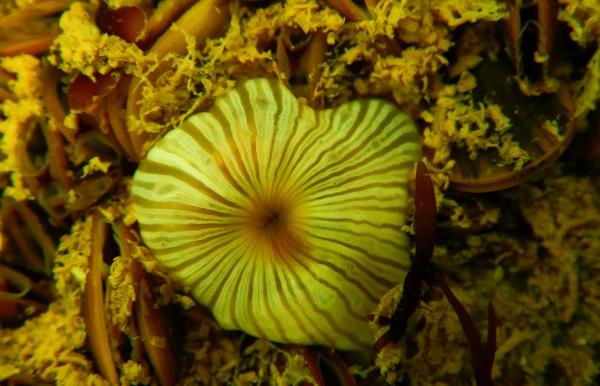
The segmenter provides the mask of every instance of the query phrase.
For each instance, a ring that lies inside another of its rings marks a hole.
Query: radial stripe
[[[349,249],[360,253],[364,256],[373,261],[393,268],[408,269],[408,266],[404,265],[397,261],[391,258],[387,258],[376,256],[370,253],[364,249],[358,246],[345,242],[325,237],[320,237],[311,232],[307,232],[310,236],[320,240],[330,242],[334,244],[338,244]]]
[[[331,262],[321,259],[316,258],[313,256],[305,254],[304,256],[307,260],[326,267],[335,272],[357,288],[367,297],[373,302],[377,302],[378,298],[367,288],[359,281],[353,277],[344,269],[337,266]],[[351,308],[348,302],[347,307]],[[339,291],[339,288],[334,291]],[[345,298],[345,294],[343,297]]]
[[[199,181],[190,176],[183,171],[167,165],[152,162],[151,160],[147,160],[143,163],[145,167],[151,170],[153,175],[173,178],[177,179],[181,182],[186,184],[195,189],[201,194],[205,195],[225,205],[238,208],[241,206],[223,197]],[[138,175],[136,172],[136,178],[137,188],[143,187],[148,189],[150,192],[157,188],[153,186],[147,186],[143,185],[144,174]],[[141,194],[137,196],[142,196]]]
[[[311,165],[305,165],[299,175],[299,180],[304,185],[308,185],[315,177],[320,175],[325,168],[328,170],[336,165],[341,159],[348,159],[359,150],[365,151],[364,146],[356,146],[352,143],[360,139],[361,132],[365,131],[365,127],[369,126],[377,128],[376,134],[381,133],[380,126],[371,123],[373,119],[372,115],[376,115],[382,109],[380,108],[375,111],[368,109],[369,105],[361,103],[354,103],[359,107],[364,108],[372,114],[365,114],[361,108],[357,115],[365,118],[358,120],[352,128],[351,132],[347,134],[344,138],[333,145],[317,154],[316,158]],[[339,152],[344,151],[344,157],[339,157],[333,162],[322,162],[327,158],[324,156],[333,150]],[[359,134],[355,138],[354,134],[358,131]]]
[[[394,282],[390,280],[378,275],[371,270],[371,268],[364,265],[359,261],[346,256],[340,253],[340,251],[321,245],[320,249],[326,252],[337,255],[341,259],[345,261],[349,261],[354,264],[360,269],[362,274],[368,276],[368,278],[372,280],[374,285],[380,285],[388,289],[394,286]]]
[[[281,296],[286,300],[287,306],[284,311],[288,311],[296,317],[293,319],[303,324],[304,320],[311,324],[312,330],[317,332],[322,337],[315,339],[314,335],[311,339],[314,341],[325,341],[327,345],[334,346],[335,342],[328,332],[328,331],[322,329],[322,325],[314,320],[317,315],[309,312],[308,306],[301,301],[304,297],[297,295],[292,283],[297,284],[298,282],[298,277],[294,275],[294,280],[290,280],[287,275],[290,274],[290,275],[294,274],[294,270],[290,266],[284,267],[275,266],[278,272],[281,268],[281,278],[284,279],[277,282],[286,286],[285,290],[281,286]],[[296,307],[292,306],[287,299],[288,294],[296,303]],[[295,314],[294,310],[298,310],[303,314],[303,318],[299,318]],[[312,336],[311,330],[304,327],[305,333],[310,336]]]
[[[228,111],[232,109],[230,106],[226,106],[217,103],[214,107],[212,111],[213,118],[219,123],[219,127],[222,131],[226,142],[231,154],[229,158],[234,160],[238,171],[240,171],[242,175],[244,183],[239,184],[243,186],[251,186],[253,191],[257,192],[257,183],[251,177],[242,154],[243,152],[240,145],[234,140],[231,127],[243,122],[236,122],[236,119],[226,112],[222,111],[228,107],[229,107]],[[237,118],[240,121],[245,121],[245,115]]]
[[[273,288],[273,284],[276,279],[273,272],[274,268],[272,264],[262,261],[262,269],[257,270],[261,272],[262,280],[262,286],[263,298],[259,300],[264,304],[264,308],[267,314],[266,317],[273,322],[270,328],[275,330],[268,335],[271,336],[275,335],[281,338],[282,341],[288,342],[292,340],[286,330],[281,323],[274,310],[274,308],[280,308],[284,307],[282,299],[277,287]],[[298,329],[294,329],[295,332]]]
[[[350,340],[358,346],[361,346],[363,343],[357,340],[358,339],[354,336],[354,332],[344,327],[348,326],[352,322],[346,320],[343,328],[338,322],[331,313],[320,307],[315,301],[311,293],[303,280],[298,277],[294,269],[289,270],[296,275],[295,282],[300,288],[304,295],[303,298],[308,302],[315,312],[323,318],[331,328],[332,330],[338,332],[336,333],[342,332],[345,337]],[[303,265],[304,271],[314,278],[317,276]],[[350,309],[347,303],[345,296],[341,298],[343,303],[346,308]],[[317,280],[319,283],[332,289],[325,281]],[[362,318],[355,316],[353,312],[351,316],[360,320]],[[336,292],[339,296],[341,294],[337,291]]]

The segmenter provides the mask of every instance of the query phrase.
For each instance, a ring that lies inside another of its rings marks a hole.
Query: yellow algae
[[[598,11],[600,4],[599,0],[560,0],[564,6],[559,9],[559,19],[566,21],[571,29],[570,35],[573,40],[583,45],[597,40],[600,35],[600,15]]]
[[[18,201],[31,198],[31,193],[23,181],[17,149],[22,146],[28,125],[33,119],[43,116],[44,109],[41,99],[42,85],[40,77],[40,63],[38,59],[32,56],[23,55],[10,58],[1,58],[0,67],[15,75],[14,79],[8,82],[10,90],[19,98],[15,101],[5,100],[0,107],[4,118],[0,122],[0,132],[2,136],[0,140],[0,150],[3,155],[0,165],[0,174],[9,174],[13,183],[5,189],[5,195],[13,197]]]
[[[457,91],[461,93],[466,93],[464,92],[472,91],[477,85],[477,81],[475,77],[470,72],[466,71],[462,72],[459,79],[457,83]]]
[[[4,364],[0,365],[0,381],[2,381],[6,380],[15,375],[20,373],[20,371],[18,368],[11,364]]]
[[[145,366],[137,362],[130,360],[124,363],[121,371],[120,384],[125,385],[150,384],[152,379],[148,366]]]
[[[52,64],[58,64],[61,69],[68,73],[76,69],[89,77],[93,77],[97,63],[100,57],[99,46],[100,37],[101,33],[84,3],[80,2],[75,2],[61,17],[59,23],[62,32],[53,44],[53,49],[60,55],[60,59],[55,57]]]
[[[600,50],[597,50],[587,65],[587,70],[584,77],[577,86],[578,90],[578,94],[575,101],[576,108],[574,115],[578,118],[583,118],[598,105],[598,101],[600,100]]]
[[[36,99],[40,97],[43,87],[40,81],[40,60],[30,55],[18,55],[20,56],[2,58],[0,62],[0,67],[9,72],[17,75],[17,80],[7,82],[10,89],[18,98],[29,98]]]
[[[148,5],[148,0],[106,0],[106,3],[109,8],[116,9],[118,8],[130,6],[134,6],[143,7]]]
[[[113,322],[118,326],[121,331],[131,331],[133,303],[136,299],[134,284],[134,279],[131,273],[130,266],[132,262],[130,258],[125,256],[116,256],[110,267],[110,272],[107,279],[107,285],[110,287],[109,296],[106,300],[110,311]]]
[[[123,68],[130,73],[140,73],[138,69],[147,64],[142,51],[134,45],[126,42],[117,36],[102,34],[100,30],[96,25],[90,10],[83,2],[76,2],[61,16],[59,24],[62,32],[55,40],[52,49],[53,53],[50,57],[51,62],[67,73],[82,73],[95,80],[95,73],[107,74],[111,69]]]
[[[82,168],[82,177],[85,177],[94,173],[99,172],[106,173],[110,167],[111,167],[112,163],[108,161],[102,161],[98,156],[91,158]]]
[[[437,0],[432,3],[433,8],[446,23],[451,27],[455,27],[467,23],[483,20],[492,21],[496,21],[506,16],[506,9],[504,3],[492,0],[468,0],[459,2],[448,0]]]
[[[423,144],[435,150],[435,154],[431,161],[435,168],[448,171],[452,169],[443,166],[453,161],[452,154],[453,149],[460,149],[466,153],[471,160],[475,160],[483,149],[496,149],[500,156],[498,165],[507,165],[519,171],[530,157],[515,139],[511,131],[511,122],[499,106],[494,104],[475,103],[468,94],[457,93],[457,86],[446,86],[440,93],[434,111],[430,114],[435,116],[431,126],[424,130]]]

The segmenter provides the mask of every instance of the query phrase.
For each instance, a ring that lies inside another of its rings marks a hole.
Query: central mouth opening
[[[261,226],[265,231],[270,233],[272,232],[276,232],[278,228],[284,226],[284,222],[280,211],[276,210],[272,210],[263,217]]]
[[[299,256],[303,249],[304,244],[301,240],[301,234],[294,218],[295,209],[291,203],[280,200],[271,199],[269,200],[262,200],[255,202],[253,209],[249,214],[248,222],[250,234],[257,244],[261,246],[261,250],[266,251],[275,259],[296,260]]]

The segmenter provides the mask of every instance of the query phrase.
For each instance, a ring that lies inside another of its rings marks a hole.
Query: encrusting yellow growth
[[[14,57],[3,58],[0,62],[0,68],[15,75],[15,79],[9,82],[10,91],[19,99],[15,100],[5,100],[2,105],[2,113],[5,117],[0,120],[0,151],[5,156],[0,162],[0,174],[9,174],[13,183],[7,187],[4,194],[19,200],[29,199],[32,193],[24,185],[20,168],[22,160],[18,157],[24,155],[18,150],[23,147],[23,141],[27,135],[28,123],[43,114],[43,107],[41,99],[41,94],[43,86],[40,79],[40,60],[30,55],[21,55]]]
[[[253,335],[280,342],[303,344],[321,344],[341,349],[368,348],[374,343],[366,319],[382,294],[404,277],[409,265],[407,235],[402,231],[408,202],[407,185],[414,166],[420,157],[420,147],[415,126],[405,115],[391,104],[381,100],[358,100],[333,109],[317,111],[299,104],[293,94],[279,81],[258,78],[246,81],[217,100],[209,112],[194,115],[186,123],[170,132],[152,148],[134,176],[132,192],[143,238],[158,260],[189,286],[196,300],[210,307],[220,325],[227,329],[240,329]]]

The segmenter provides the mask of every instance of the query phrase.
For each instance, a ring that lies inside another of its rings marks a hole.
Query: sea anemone
[[[181,126],[171,131],[152,148],[134,176],[132,193],[143,239],[158,260],[189,288],[196,301],[209,307],[220,324],[227,329],[236,329],[274,341],[301,344],[321,344],[345,350],[369,348],[374,340],[366,317],[376,306],[380,297],[404,277],[410,264],[407,236],[403,230],[408,200],[407,184],[420,157],[418,132],[411,120],[391,103],[376,99],[357,100],[332,109],[317,111],[298,102],[292,93],[279,81],[261,78],[244,81],[216,101],[211,110],[193,116]]]

